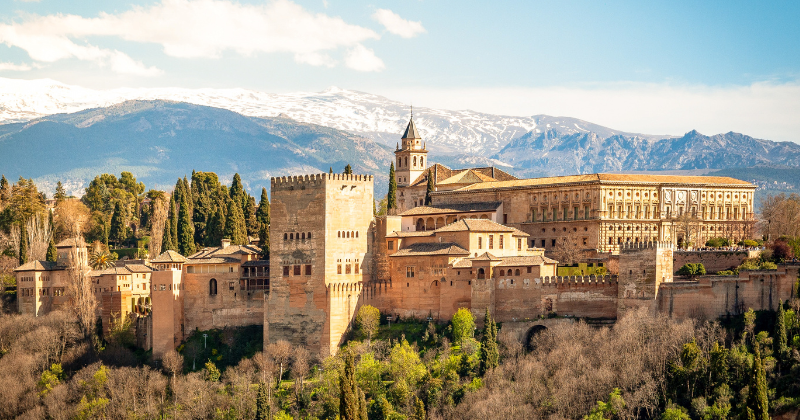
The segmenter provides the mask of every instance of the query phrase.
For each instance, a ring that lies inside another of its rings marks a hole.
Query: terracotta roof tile
[[[500,202],[476,202],[474,203],[469,203],[440,205],[418,206],[401,213],[400,216],[424,215],[433,214],[455,213],[476,212],[496,211],[502,203]]]
[[[171,250],[162,252],[156,259],[151,260],[151,263],[175,263],[173,262],[182,263],[186,263],[187,259],[175,251]]]
[[[433,243],[418,243],[412,244],[405,248],[399,250],[390,256],[392,257],[414,256],[437,255],[469,255],[469,252],[454,243],[441,243],[435,242]]]
[[[547,257],[539,256],[516,256],[514,257],[503,257],[499,259],[503,260],[497,265],[505,267],[509,266],[529,266],[546,264],[555,264],[558,262]]]
[[[748,182],[728,177],[706,176],[647,175],[637,174],[611,174],[599,173],[593,174],[536,178],[491,182],[475,184],[463,187],[455,191],[462,191],[507,188],[533,186],[539,186],[574,183],[615,183],[622,182],[626,183],[689,184],[698,184],[703,185],[710,184],[729,185],[747,187],[756,187]]]
[[[26,263],[14,269],[15,272],[28,271],[49,271],[63,269],[66,267],[60,267],[54,262],[34,260]]]
[[[463,219],[435,230],[435,232],[475,231],[476,232],[512,232],[514,236],[529,236],[529,235],[515,228],[505,226],[487,219]]]

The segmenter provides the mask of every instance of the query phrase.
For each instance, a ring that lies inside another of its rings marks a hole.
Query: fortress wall
[[[721,276],[703,276],[694,281],[685,281],[662,284],[656,303],[658,311],[674,318],[682,318],[691,317],[703,319],[712,319],[720,316],[741,314],[751,308],[755,310],[776,310],[779,301],[785,301],[796,295],[797,267],[782,266],[777,270],[741,273],[739,277]]]
[[[190,333],[196,329],[203,330],[251,325],[261,325],[263,321],[263,291],[246,292],[240,290],[239,282],[240,272],[210,273],[186,273],[185,267],[183,275],[185,310],[185,330]],[[209,284],[211,279],[217,279],[217,295],[210,295]],[[231,264],[219,265],[227,268]]]
[[[713,274],[725,270],[729,270],[738,266],[747,258],[754,258],[759,256],[760,251],[686,251],[676,250],[674,253],[674,269],[677,270],[684,265],[688,263],[702,263],[706,269],[706,273]]]

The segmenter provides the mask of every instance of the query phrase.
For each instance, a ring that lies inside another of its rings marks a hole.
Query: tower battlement
[[[581,285],[606,286],[616,284],[618,280],[617,276],[613,275],[598,276],[594,275],[589,275],[585,276],[546,276],[541,278],[541,284],[544,286],[551,286],[556,287],[560,286]]]
[[[338,174],[322,173],[320,174],[313,174],[289,176],[273,177],[270,179],[271,183],[271,188],[280,190],[293,189],[293,187],[321,187],[324,181],[368,182],[372,182],[375,177],[371,175],[351,174]]]
[[[659,241],[652,241],[648,242],[627,242],[623,243],[620,247],[620,252],[630,252],[639,250],[644,249],[674,249],[674,244],[669,242]]]

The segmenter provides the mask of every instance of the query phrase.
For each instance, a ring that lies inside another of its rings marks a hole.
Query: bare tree
[[[169,198],[162,194],[151,201],[151,232],[149,245],[151,258],[154,258],[161,253],[162,241],[163,233],[169,208]]]
[[[683,247],[686,248],[693,245],[698,245],[700,238],[699,236],[701,224],[701,220],[694,214],[687,212],[671,219],[676,236],[683,236]]]
[[[783,194],[778,195],[768,196],[761,199],[761,211],[759,219],[758,226],[763,236],[769,239],[774,239],[784,235],[794,237],[800,236],[800,195],[796,194],[787,195]]]
[[[80,251],[83,247],[80,247],[78,238],[74,238],[75,244],[71,251],[67,270],[69,277],[68,291],[70,298],[71,307],[75,312],[85,338],[91,337],[95,330],[97,305],[91,284],[91,280],[88,275],[88,268],[86,258]]]
[[[279,374],[277,378],[277,383],[279,386],[283,375],[285,366],[287,365],[292,355],[292,346],[287,340],[280,340],[275,343],[268,345],[266,351],[269,356],[273,359],[275,364],[279,365]]]
[[[580,238],[573,231],[564,236],[559,238],[553,251],[554,258],[560,263],[564,265],[571,265],[582,261],[585,257],[585,250],[579,242]]]
[[[303,346],[298,346],[293,355],[292,370],[292,376],[295,382],[295,392],[297,398],[303,390],[304,379],[308,374],[310,365],[309,364],[309,352]]]
[[[28,260],[45,260],[52,233],[50,225],[47,219],[40,214],[37,214],[26,221],[26,228],[29,251]]]
[[[65,200],[57,205],[54,215],[54,222],[59,235],[59,239],[76,237],[81,236],[88,230],[91,213],[87,206],[78,200]]]

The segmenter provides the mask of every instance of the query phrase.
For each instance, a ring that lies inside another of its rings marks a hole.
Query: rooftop
[[[35,260],[26,263],[14,269],[14,271],[45,271],[60,270],[66,268],[62,266],[60,268],[56,262],[43,261]]]
[[[168,250],[163,252],[156,258],[150,261],[153,263],[184,263],[188,260],[177,252],[172,250]]]
[[[616,174],[598,173],[592,174],[534,178],[480,183],[462,187],[456,191],[463,191],[535,186],[543,186],[555,184],[584,183],[633,183],[656,184],[684,184],[707,185],[711,184],[731,186],[756,187],[748,182],[729,177],[707,176],[654,175],[634,174]]]
[[[427,215],[450,213],[483,212],[490,212],[498,210],[502,203],[500,202],[477,202],[473,203],[452,204],[442,205],[435,205],[415,207],[400,214],[400,216]]]
[[[546,257],[540,256],[516,256],[512,257],[503,257],[499,259],[503,260],[497,265],[501,267],[514,266],[529,266],[546,264],[557,264],[557,261]]]
[[[515,228],[505,226],[487,219],[463,219],[437,229],[433,232],[450,232],[463,231],[486,232],[512,232],[513,236],[529,236],[529,235]]]
[[[230,255],[255,254],[260,254],[261,250],[258,246],[252,245],[229,245],[225,247],[206,247],[193,254],[188,257],[190,259],[195,259],[208,258],[216,256]]]
[[[410,245],[406,248],[401,249],[391,255],[391,257],[414,256],[441,255],[469,255],[469,252],[455,243],[416,243]]]

